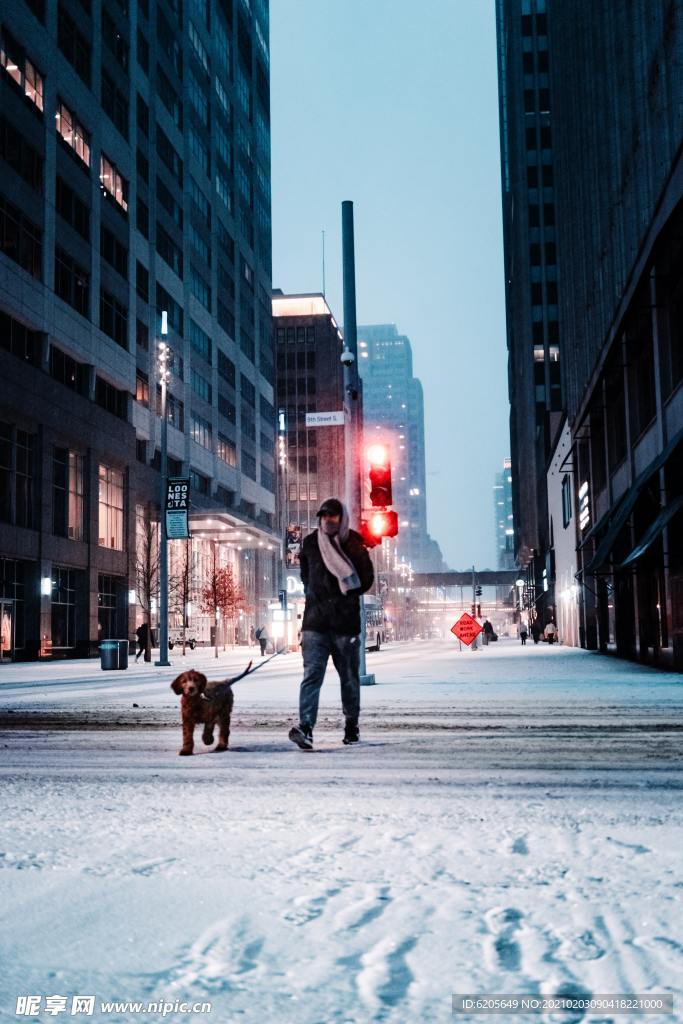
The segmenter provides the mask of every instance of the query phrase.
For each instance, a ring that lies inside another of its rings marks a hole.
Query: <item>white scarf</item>
[[[343,508],[339,532],[332,536],[324,532],[321,524],[317,532],[319,548],[323,561],[328,571],[337,578],[341,593],[346,595],[350,590],[360,588],[360,581],[354,565],[341,548],[341,543],[348,538],[349,530],[349,518],[346,506],[341,503]]]

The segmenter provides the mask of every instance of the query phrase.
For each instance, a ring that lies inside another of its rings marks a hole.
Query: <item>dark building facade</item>
[[[572,462],[575,499],[578,510],[577,534],[581,630],[584,645],[683,669],[683,385],[683,59],[683,7],[672,0],[636,0],[627,4],[596,5],[580,0],[569,11],[566,4],[551,3],[548,16],[552,62],[553,116],[562,127],[556,141],[556,184],[559,262],[563,285],[560,297],[561,323],[572,344],[562,363],[564,397],[573,440]]]
[[[340,357],[343,346],[341,332],[322,294],[285,295],[277,290],[273,296],[273,317],[276,359],[277,405],[280,428],[278,439],[280,470],[279,507],[284,535],[289,531],[304,536],[317,526],[316,514],[321,502],[331,496],[345,498],[344,423],[322,422],[326,417],[318,414],[339,413],[343,411],[343,369]]]
[[[571,5],[541,0],[499,0],[497,8],[510,375],[513,492],[517,551],[521,558],[541,556],[549,585],[544,602],[549,613],[555,603],[553,547],[538,469],[549,463],[558,408],[566,409],[572,449],[562,460],[565,520],[576,510],[577,586],[564,589],[577,594],[581,645],[664,665],[683,666],[683,558],[681,543],[683,393],[681,328],[683,193],[683,113],[679,99],[683,91],[683,9],[674,0],[636,0],[628,4],[595,5],[583,0]],[[539,258],[542,307],[546,431],[541,431],[540,408],[531,409],[541,394],[541,373],[533,370],[541,335],[534,303],[525,297]],[[552,369],[556,331],[561,387],[553,398]],[[555,308],[548,302],[551,266],[556,276]],[[545,449],[530,446],[532,424]],[[552,204],[552,226],[546,221],[547,204]]]
[[[162,310],[167,312],[171,358],[167,408],[169,472],[190,477],[194,514],[214,512],[213,521],[197,520],[197,547],[219,538],[244,583],[266,579],[269,593],[275,588],[275,409],[270,299],[271,277],[268,9],[266,0],[196,0],[183,6],[173,0],[103,3],[98,0],[14,0],[0,11],[0,367],[4,384],[0,401],[0,591],[3,657],[89,654],[103,637],[130,635],[140,614],[136,574],[136,537],[141,508],[158,517],[160,418],[157,348]],[[249,584],[252,603],[266,601],[256,584]]]
[[[558,271],[553,113],[551,94],[551,67],[553,56],[549,46],[547,0],[496,0],[505,276],[514,530],[514,553],[526,576],[526,588],[532,611],[542,622],[551,614],[554,601],[553,589],[545,589],[544,580],[552,576],[545,472],[555,420],[559,420],[563,406],[561,390],[561,360],[565,357],[558,296],[561,289]]]

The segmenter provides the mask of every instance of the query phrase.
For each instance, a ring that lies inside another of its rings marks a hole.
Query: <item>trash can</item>
[[[129,640],[110,639],[100,642],[101,670],[118,670],[127,669],[128,665]]]

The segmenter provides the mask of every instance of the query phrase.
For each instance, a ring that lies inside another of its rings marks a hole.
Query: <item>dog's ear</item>
[[[206,676],[201,673],[195,672],[195,681],[197,685],[199,692],[202,693],[206,690],[207,684],[207,680]]]
[[[183,683],[186,677],[186,673],[182,673],[171,683],[171,687],[172,691],[178,695],[181,695],[183,691]]]

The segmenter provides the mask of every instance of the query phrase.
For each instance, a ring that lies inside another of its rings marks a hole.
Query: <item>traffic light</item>
[[[477,586],[476,589],[476,595],[477,597],[481,597],[482,595],[482,588],[481,586]]]
[[[373,507],[385,507],[392,504],[392,492],[391,467],[388,449],[385,445],[377,444],[371,446],[368,450],[368,457],[370,464],[370,501]],[[392,536],[395,534],[387,534]]]
[[[398,516],[397,512],[389,510],[372,512],[367,520],[362,520],[360,532],[366,547],[373,547],[380,544],[384,537],[395,537],[398,533]]]

